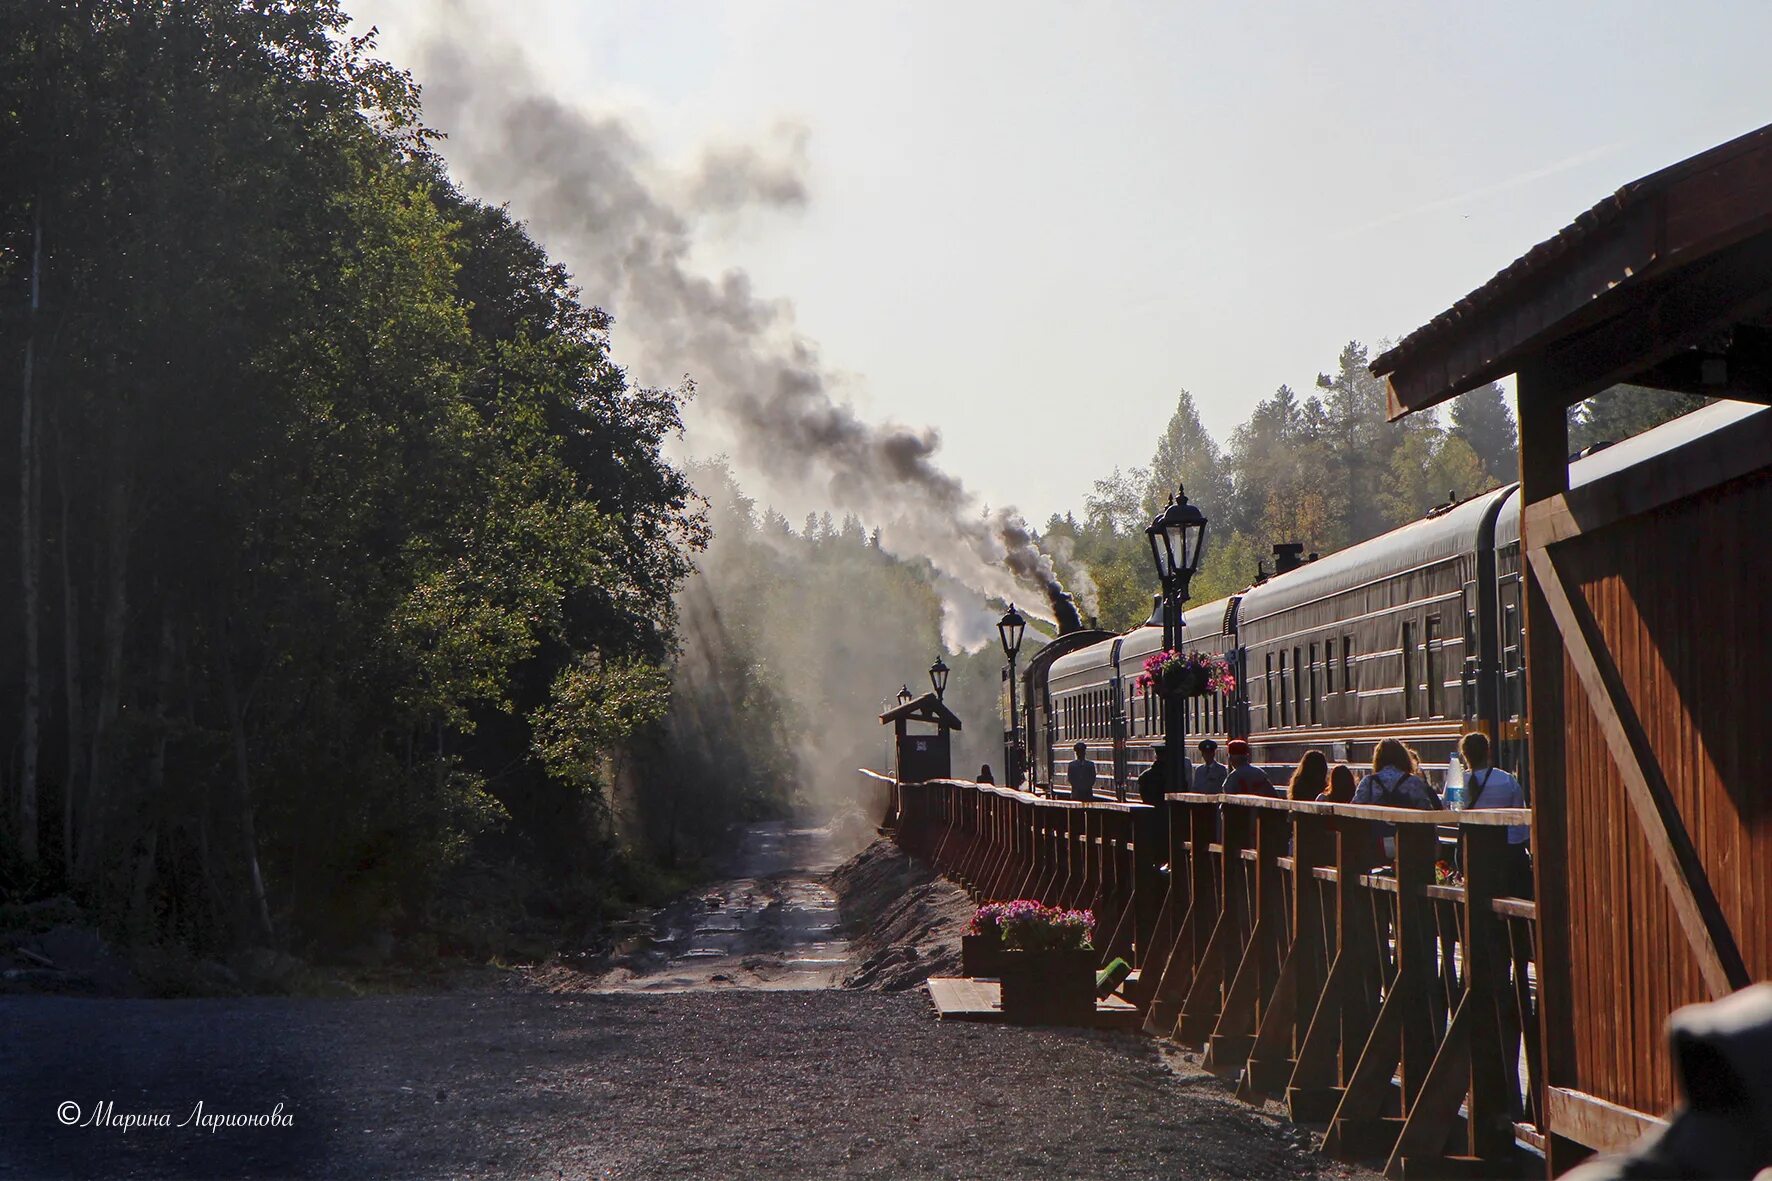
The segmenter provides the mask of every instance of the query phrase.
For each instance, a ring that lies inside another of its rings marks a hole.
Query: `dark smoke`
[[[624,122],[571,108],[543,90],[519,56],[439,34],[424,51],[426,117],[449,135],[444,153],[472,190],[509,203],[550,251],[569,263],[588,300],[609,310],[624,328],[643,381],[690,371],[705,403],[732,432],[736,459],[780,490],[806,492],[878,524],[888,549],[925,555],[940,568],[984,594],[1012,598],[1018,586],[1040,592],[1062,629],[1078,626],[1076,607],[1024,521],[1012,509],[981,516],[963,484],[935,463],[940,438],[934,430],[867,423],[832,396],[830,379],[810,344],[793,334],[791,304],[758,298],[743,270],[730,271],[716,281],[689,269],[695,216],[804,205],[804,130],[784,128],[785,150],[772,157],[740,145],[709,149],[688,177],[663,173]],[[451,8],[453,28],[484,26],[459,8]]]

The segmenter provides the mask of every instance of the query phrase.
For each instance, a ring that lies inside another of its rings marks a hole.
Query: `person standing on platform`
[[[1523,808],[1527,805],[1522,785],[1510,772],[1491,766],[1491,747],[1487,735],[1475,731],[1465,734],[1460,742],[1460,751],[1467,767],[1466,781],[1472,809],[1497,808]],[[1507,858],[1501,880],[1512,897],[1532,898],[1532,872],[1527,844],[1531,829],[1526,825],[1509,825],[1508,830]]]
[[[1078,740],[1074,747],[1076,758],[1068,765],[1067,776],[1072,798],[1079,801],[1091,801],[1094,797],[1093,789],[1097,776],[1095,764],[1087,756],[1087,743]]]
[[[1337,764],[1330,773],[1328,789],[1318,798],[1320,802],[1337,803],[1352,803],[1356,790],[1356,781],[1352,770],[1345,764]]]
[[[1217,744],[1214,739],[1208,738],[1201,741],[1198,746],[1202,761],[1194,770],[1191,780],[1193,791],[1205,794],[1222,792],[1229,770],[1217,760]]]
[[[1317,801],[1327,790],[1329,785],[1329,769],[1327,758],[1321,750],[1308,750],[1294,771],[1287,785],[1287,796],[1292,800]]]
[[[1230,766],[1221,790],[1226,794],[1246,794],[1273,797],[1277,794],[1270,780],[1262,770],[1252,764],[1250,747],[1245,739],[1231,739],[1227,745],[1227,755]]]
[[[987,785],[994,785],[995,781],[989,764],[984,764],[981,767],[975,782]]]
[[[1136,785],[1140,801],[1148,805],[1159,806],[1164,803],[1164,797],[1167,791],[1167,777],[1166,748],[1164,744],[1160,743],[1153,748],[1153,763],[1137,776]]]

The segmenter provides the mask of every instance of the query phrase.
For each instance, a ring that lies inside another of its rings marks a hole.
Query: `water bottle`
[[[1444,801],[1449,810],[1461,811],[1466,807],[1464,773],[1461,760],[1457,752],[1450,754],[1444,780]]]

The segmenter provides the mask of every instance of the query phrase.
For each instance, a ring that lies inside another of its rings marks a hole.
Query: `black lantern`
[[[1185,599],[1188,582],[1197,570],[1202,554],[1207,521],[1203,513],[1186,499],[1185,490],[1181,488],[1178,499],[1172,498],[1168,506],[1152,520],[1146,531],[1158,577],[1166,589],[1179,590]]]
[[[1202,511],[1188,502],[1184,488],[1178,487],[1177,495],[1145,530],[1163,591],[1164,649],[1180,651],[1184,646],[1182,608],[1189,596],[1189,585],[1201,559],[1207,521]],[[1183,781],[1183,760],[1185,748],[1185,713],[1180,702],[1164,696],[1162,703],[1165,745],[1170,756],[1166,762],[1169,791],[1185,791],[1190,785]]]
[[[1008,610],[997,625],[1003,650],[1008,660],[1013,663],[1019,650],[1026,625],[1026,621],[1011,603]]]
[[[906,683],[898,693],[897,700],[900,706],[907,704],[913,700],[914,696]]]
[[[938,654],[937,661],[929,668],[929,675],[931,683],[939,699],[944,698],[946,685],[950,671]]]

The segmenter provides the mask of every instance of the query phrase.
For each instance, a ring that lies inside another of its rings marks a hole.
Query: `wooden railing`
[[[1322,1126],[1322,1150],[1343,1158],[1385,1158],[1387,1175],[1503,1175],[1521,1166],[1521,1146],[1543,1149],[1544,1099],[1539,1081],[1532,902],[1504,896],[1507,826],[1529,823],[1526,810],[1432,812],[1193,793],[1170,795],[1162,808],[1112,802],[1081,803],[963,780],[893,784],[888,823],[900,845],[985,899],[1029,898],[1095,909],[1102,961],[1122,955],[1140,969],[1129,994],[1144,1010],[1146,1031],[1204,1051],[1205,1068],[1235,1083],[1243,1099],[1281,1098],[1296,1122]],[[1464,884],[1436,882],[1436,862],[1463,867]]]

